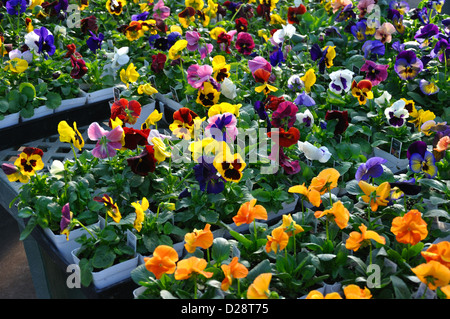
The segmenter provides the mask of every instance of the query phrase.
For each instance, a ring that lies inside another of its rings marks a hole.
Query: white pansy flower
[[[331,157],[331,153],[329,151],[327,147],[323,146],[319,148],[306,141],[304,142],[299,141],[298,144],[299,150],[303,152],[306,158],[312,161],[313,160],[317,160],[322,163],[326,163]]]
[[[106,55],[107,59],[111,60],[111,63],[107,64],[104,66],[104,70],[105,70],[102,76],[107,75],[111,75],[116,76],[118,70],[129,62],[130,58],[128,55],[129,49],[129,47],[123,47],[119,49],[118,50],[115,46],[114,48],[114,52],[106,53]]]
[[[391,97],[392,97],[390,93],[386,91],[384,91],[382,95],[379,97],[374,99],[375,104],[379,107],[383,107],[384,105],[389,104]]]
[[[221,84],[221,94],[223,94],[226,98],[230,99],[234,99],[237,97],[236,86],[229,78],[224,78],[224,79]]]
[[[299,121],[301,125],[302,124],[304,123],[307,127],[311,127],[314,123],[314,119],[313,115],[308,108],[307,110],[306,108],[305,112],[302,113],[300,112],[296,114],[297,121]]]
[[[333,72],[329,74],[331,81],[329,84],[329,89],[333,92],[337,94],[341,94],[350,90],[353,76],[354,72],[351,71],[347,69],[343,70],[340,70]]]
[[[280,29],[275,32],[272,37],[275,43],[279,44],[283,42],[284,40],[289,39],[295,34],[296,29],[292,24],[288,24],[286,25],[285,25]]]
[[[58,179],[60,179],[64,177],[64,173],[65,169],[64,164],[59,160],[54,160],[51,165],[49,169],[50,174],[54,176]]]

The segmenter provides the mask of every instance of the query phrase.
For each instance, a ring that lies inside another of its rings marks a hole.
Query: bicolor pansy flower
[[[405,124],[406,120],[409,116],[409,112],[408,111],[405,107],[405,103],[406,104],[404,100],[399,100],[394,103],[393,103],[391,107],[385,109],[385,115],[390,125],[394,127],[401,127]]]
[[[435,94],[439,92],[439,88],[434,81],[430,81],[423,79],[421,79],[419,83],[419,86],[423,94],[424,93],[426,95],[431,95]]]
[[[236,183],[240,181],[242,177],[242,172],[246,166],[246,164],[239,153],[232,154],[228,151],[224,151],[217,155],[214,160],[213,164],[222,177],[227,181],[235,182]]]
[[[358,82],[355,81],[357,80],[353,80],[351,87],[351,91],[353,96],[357,98],[360,105],[365,105],[367,101],[367,99],[373,99],[374,96],[372,91],[372,85],[371,81],[367,80],[362,80]]]
[[[419,153],[413,153],[410,157],[409,164],[411,171],[415,173],[419,173],[423,172],[427,178],[434,178],[437,174],[438,169],[435,163],[435,158],[432,152],[425,151],[423,155]]]
[[[340,94],[345,93],[349,91],[351,87],[352,77],[353,79],[354,72],[351,71],[347,69],[343,70],[341,70],[333,72],[329,74],[331,81],[329,84],[329,89],[333,92],[337,94]]]
[[[411,80],[415,78],[423,69],[423,64],[421,60],[417,57],[415,52],[411,50],[406,50],[401,52],[397,55],[395,64],[394,68],[396,72],[402,80]]]

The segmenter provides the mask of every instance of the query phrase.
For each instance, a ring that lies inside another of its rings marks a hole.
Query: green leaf
[[[392,282],[394,290],[395,298],[396,299],[411,299],[411,293],[408,288],[408,287],[399,277],[392,275],[390,278]]]
[[[253,243],[254,242],[248,239],[243,235],[235,231],[231,230],[229,234],[239,242],[245,246],[243,247],[249,248]]]
[[[112,250],[107,246],[100,246],[96,248],[94,255],[92,259],[92,266],[95,268],[104,269],[109,267],[113,265],[116,256]]]
[[[212,251],[211,250],[212,255],[211,255],[214,260],[219,264],[223,261],[229,258],[231,244],[225,239],[223,238],[215,238],[213,242]]]
[[[27,105],[29,106],[23,107],[20,111],[20,115],[24,118],[31,118],[34,114],[34,109],[32,105]]]
[[[82,258],[79,263],[80,270],[81,284],[86,287],[88,287],[91,283],[93,278],[92,274],[93,268],[91,264],[86,258]]]
[[[0,111],[1,113],[5,113],[7,112],[9,108],[9,104],[8,101],[4,100],[0,100]]]
[[[61,104],[62,100],[61,96],[58,94],[53,92],[49,92],[46,96],[47,100],[46,105],[49,109],[54,109],[58,108]]]
[[[448,212],[444,210],[437,209],[433,209],[433,210],[426,211],[424,214],[424,217],[441,217],[446,219],[450,219],[450,216]]]
[[[272,268],[270,263],[269,260],[266,259],[262,261],[250,270],[247,276],[247,280],[250,282],[253,282],[255,278],[259,275],[263,273],[270,273],[272,272]]]
[[[19,91],[23,94],[27,96],[28,101],[32,101],[36,95],[36,90],[32,83],[26,82],[22,82],[19,86]]]

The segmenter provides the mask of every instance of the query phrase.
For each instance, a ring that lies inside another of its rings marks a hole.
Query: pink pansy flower
[[[187,42],[188,43],[186,48],[190,51],[195,51],[198,49],[199,45],[200,33],[196,31],[187,31],[185,35],[185,38]]]
[[[259,69],[263,69],[269,72],[269,74],[272,70],[272,67],[270,63],[264,58],[260,56],[258,56],[253,59],[248,61],[248,66],[253,75],[253,73],[257,70]]]
[[[212,76],[213,70],[212,66],[207,65],[203,65],[201,66],[197,64],[196,64],[189,66],[187,70],[187,78],[188,82],[192,87],[197,89],[202,88],[203,88],[203,83],[210,80]]]
[[[375,34],[374,38],[381,41],[383,43],[390,43],[392,40],[392,34],[396,32],[396,30],[393,24],[388,22],[384,22],[381,26],[382,27],[378,28]]]
[[[89,126],[88,131],[88,138],[94,141],[98,141],[96,145],[92,151],[92,155],[98,158],[103,158],[112,157],[116,155],[116,150],[121,148],[122,144],[121,142],[123,134],[123,130],[121,126],[118,126],[112,130],[108,131],[103,129],[96,121]]]
[[[170,8],[164,5],[164,1],[163,0],[159,0],[154,7],[153,10],[154,11],[153,18],[163,20],[170,16]]]
[[[219,141],[234,141],[238,133],[237,124],[237,119],[232,113],[226,112],[222,114],[218,114],[213,116],[208,119],[208,124],[205,130],[206,135],[214,138]]]

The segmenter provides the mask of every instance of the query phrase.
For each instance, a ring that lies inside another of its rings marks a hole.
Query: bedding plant
[[[107,87],[121,87],[120,95],[111,106],[111,116],[103,123],[90,123],[86,135],[93,148],[85,148],[75,123],[59,123],[60,140],[72,146],[75,156],[61,163],[59,173],[43,172],[42,150],[25,148],[15,162],[1,165],[10,182],[23,182],[18,199],[20,216],[29,219],[23,238],[37,225],[58,231],[63,207],[69,202],[75,221],[62,230],[70,236],[71,228],[104,215],[111,203],[121,220],[111,221],[111,228],[131,231],[137,236],[137,250],[144,260],[132,273],[133,280],[144,288],[139,298],[357,298],[372,299],[449,298],[448,229],[450,115],[446,106],[448,87],[448,42],[450,19],[442,12],[443,0],[423,0],[416,9],[401,1],[296,1],[260,0],[244,2],[220,1],[131,1],[117,0],[81,2],[73,15],[65,1],[24,3],[8,0],[3,9],[3,96],[0,106],[4,115],[12,105],[38,105],[46,94],[50,104],[81,89],[88,92]],[[144,106],[158,99],[160,94],[175,100],[180,107],[172,112],[156,108],[140,127],[135,126]],[[291,203],[296,207],[274,220],[269,218]],[[396,170],[390,169],[392,156],[406,164]]]

